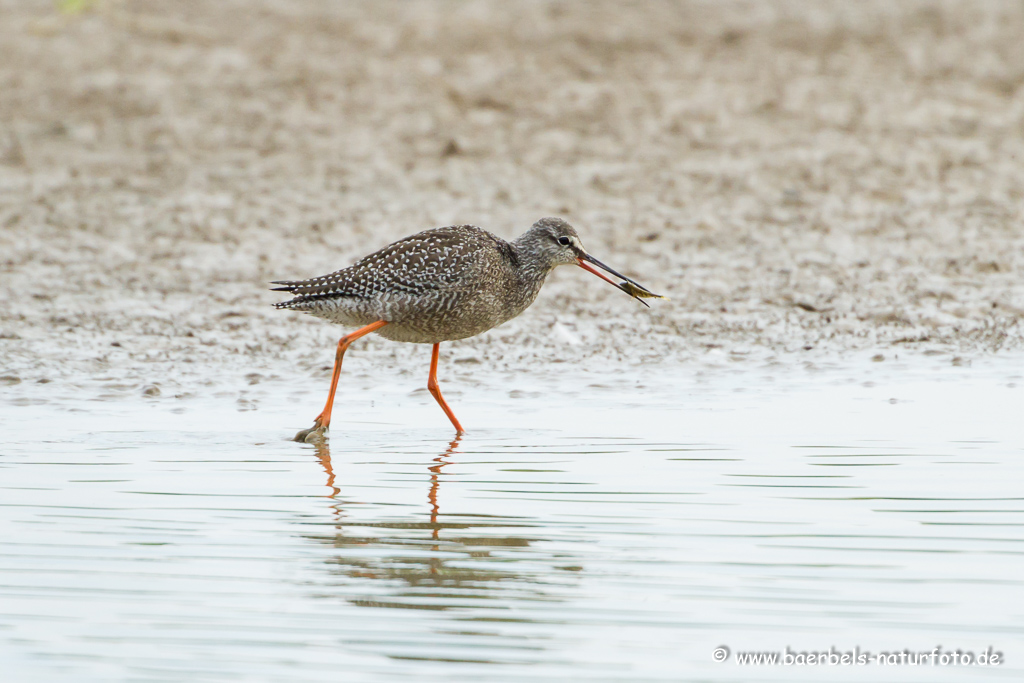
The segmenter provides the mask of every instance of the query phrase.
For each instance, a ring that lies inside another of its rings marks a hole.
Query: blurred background
[[[672,298],[649,311],[583,273],[558,271],[531,311],[502,329],[452,347],[451,352],[497,363],[576,358],[583,348],[607,362],[702,361],[709,352],[773,358],[872,349],[935,353],[957,358],[1022,345],[1024,234],[1020,226],[1024,178],[1024,5],[1004,2],[376,2],[372,3],[69,1],[31,3],[3,0],[0,9],[0,333],[7,376],[37,379],[56,359],[68,370],[95,371],[98,358],[143,375],[152,356],[247,367],[285,362],[319,369],[339,329],[269,308],[268,280],[326,274],[399,237],[444,224],[473,223],[511,239],[546,214],[566,217],[596,256]],[[402,365],[406,348],[368,341],[368,348]]]
[[[922,680],[920,668],[737,667],[741,651],[1001,651],[1007,665],[982,669],[928,666],[928,681],[1024,680],[1020,506],[1024,283],[1024,2],[858,0],[677,2],[192,0],[0,0],[0,659],[6,681],[424,681],[807,681]],[[396,239],[428,228],[470,222],[510,239],[551,214],[571,221],[594,256],[670,298],[646,307],[576,268],[558,269],[526,314],[479,337],[442,346],[441,386],[469,433],[459,440],[425,388],[430,348],[366,337],[347,355],[329,446],[290,442],[323,405],[340,326],[273,308],[269,281],[328,274]]]

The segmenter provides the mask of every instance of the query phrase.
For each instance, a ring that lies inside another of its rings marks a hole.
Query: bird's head
[[[565,220],[558,218],[542,218],[533,225],[524,237],[528,238],[531,245],[531,250],[549,270],[561,265],[575,265],[580,255],[586,253],[578,234],[574,228]]]
[[[665,298],[651,292],[631,279],[619,273],[590,255],[584,247],[576,230],[567,222],[560,218],[550,217],[538,220],[523,237],[530,245],[530,249],[538,260],[549,270],[561,265],[576,265],[614,285],[634,298],[647,305],[642,298]],[[622,280],[622,282],[616,282],[600,272],[598,268]]]

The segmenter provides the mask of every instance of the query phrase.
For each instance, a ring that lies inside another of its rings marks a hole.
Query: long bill
[[[632,279],[625,276],[588,254],[585,253],[577,257],[577,265],[615,286],[647,306],[650,306],[642,299],[647,298],[666,298],[652,292]],[[623,280],[617,283],[589,264],[593,264],[604,271]]]

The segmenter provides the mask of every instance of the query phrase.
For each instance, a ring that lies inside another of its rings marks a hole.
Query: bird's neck
[[[521,311],[530,305],[535,299],[552,267],[542,256],[542,253],[533,242],[534,235],[527,233],[509,243],[512,268],[515,274],[516,283],[515,292],[518,300],[515,307]]]
[[[551,271],[552,267],[545,257],[542,249],[535,243],[537,238],[530,231],[513,240],[510,245],[513,256],[513,264],[521,283],[534,285],[539,290],[547,275]]]

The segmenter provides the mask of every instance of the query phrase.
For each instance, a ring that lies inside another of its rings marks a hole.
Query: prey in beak
[[[644,305],[650,307],[644,298],[668,298],[652,292],[638,283],[616,271],[584,251],[577,258],[577,264],[582,268],[590,272],[620,289]],[[616,282],[589,264],[593,265],[616,277],[621,279],[621,282]]]

